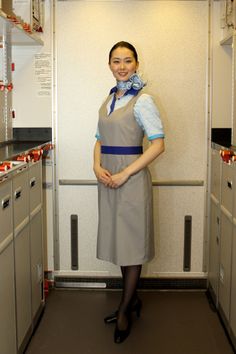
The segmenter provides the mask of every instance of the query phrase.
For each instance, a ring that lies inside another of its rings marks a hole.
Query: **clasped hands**
[[[121,186],[127,181],[129,177],[128,173],[124,170],[120,172],[113,175],[107,170],[101,167],[95,169],[95,174],[97,178],[98,181],[102,183],[107,187],[112,188],[117,188]]]

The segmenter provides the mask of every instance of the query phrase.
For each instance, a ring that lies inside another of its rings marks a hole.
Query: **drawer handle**
[[[36,178],[35,177],[31,179],[30,182],[30,187],[33,188],[36,184]]]
[[[232,189],[232,181],[227,181],[227,184],[228,188]]]
[[[22,189],[21,187],[19,188],[15,191],[15,200],[19,199],[21,197]]]
[[[17,170],[17,173],[20,173],[26,169],[27,169],[27,166],[24,166],[20,168]]]
[[[6,209],[10,204],[10,196],[9,195],[7,196],[3,199],[2,200],[2,209]]]

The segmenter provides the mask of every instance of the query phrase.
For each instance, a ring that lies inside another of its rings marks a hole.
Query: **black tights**
[[[117,321],[117,325],[120,330],[125,330],[127,327],[128,323],[127,314],[137,299],[137,292],[136,292],[141,272],[142,266],[143,265],[134,265],[130,266],[121,266],[121,270],[123,279],[123,290],[121,302],[119,308]]]

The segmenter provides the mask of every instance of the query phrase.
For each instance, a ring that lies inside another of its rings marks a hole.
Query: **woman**
[[[99,119],[94,152],[94,171],[98,181],[99,218],[97,248],[97,257],[120,266],[123,279],[123,289],[122,298],[118,310],[104,319],[106,323],[117,322],[114,334],[114,342],[119,343],[124,341],[130,333],[131,325],[131,312],[134,311],[139,317],[142,303],[136,291],[141,271],[142,265],[154,257],[152,206],[152,186],[150,174],[147,166],[164,151],[164,135],[158,110],[151,97],[143,91],[144,84],[136,73],[139,65],[136,49],[130,43],[122,41],[115,44],[109,52],[109,67],[117,83],[99,110]],[[142,143],[144,132],[150,141],[148,149],[142,154]]]

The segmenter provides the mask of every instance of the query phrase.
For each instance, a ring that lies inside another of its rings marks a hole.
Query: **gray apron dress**
[[[152,184],[149,169],[145,168],[131,176],[126,183],[116,189],[105,187],[102,183],[98,183],[98,204],[99,216],[97,246],[97,258],[103,260],[122,266],[142,264],[152,259],[154,255],[153,219],[152,200]],[[136,121],[133,112],[134,106],[142,91],[138,95],[133,97],[124,107],[116,109],[108,117],[107,110],[107,105],[112,96],[109,96],[99,110],[99,121],[98,125],[101,141],[101,145],[105,147],[120,147],[133,147],[142,146],[143,136],[143,131]],[[101,153],[101,165],[112,174],[118,173],[140,156],[137,154],[117,154],[112,151],[112,153]]]

